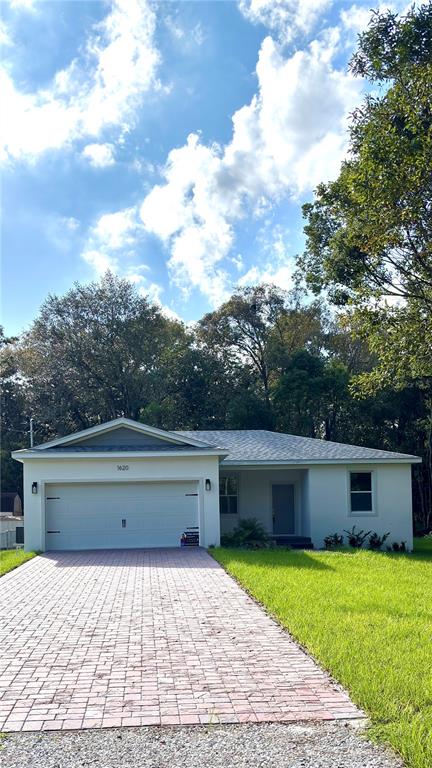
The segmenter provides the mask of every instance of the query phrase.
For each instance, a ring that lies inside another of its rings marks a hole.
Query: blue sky
[[[327,0],[250,0],[147,3],[143,0],[90,1],[13,0],[2,3],[2,54],[1,83],[4,105],[1,145],[3,218],[2,229],[2,320],[9,335],[28,327],[48,293],[64,293],[75,281],[88,282],[109,269],[132,280],[140,291],[161,305],[167,313],[191,322],[222,302],[236,286],[267,280],[289,289],[294,258],[303,245],[301,207],[319,181],[334,178],[346,151],[348,114],[361,101],[364,85],[349,74],[347,66],[358,32],[368,23],[370,2],[334,2]]]

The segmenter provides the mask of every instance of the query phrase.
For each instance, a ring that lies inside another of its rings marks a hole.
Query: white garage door
[[[198,499],[196,482],[150,482],[146,483],[67,484],[46,486],[46,550],[121,548],[172,547],[179,546],[181,534],[189,527],[198,526]]]

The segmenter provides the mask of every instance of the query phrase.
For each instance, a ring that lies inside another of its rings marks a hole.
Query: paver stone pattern
[[[338,687],[266,612],[201,548],[56,552],[41,555],[0,579],[0,729],[7,732],[127,726],[322,720],[357,718],[363,716],[342,689]]]

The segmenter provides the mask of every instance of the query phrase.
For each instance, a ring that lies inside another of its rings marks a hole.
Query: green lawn
[[[30,552],[25,552],[22,550],[0,550],[0,576],[1,576],[14,569],[35,556],[36,553]]]
[[[432,536],[424,536],[426,537],[414,539],[414,547],[415,553],[421,554],[428,553],[432,556]]]
[[[417,540],[414,554],[391,554],[366,551],[348,552],[309,552],[278,550],[253,551],[221,549],[211,550],[214,557],[299,640],[324,667],[349,690],[354,701],[368,713],[372,722],[370,735],[385,741],[401,754],[410,768],[432,768],[432,539]]]

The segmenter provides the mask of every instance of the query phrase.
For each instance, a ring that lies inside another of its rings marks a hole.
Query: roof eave
[[[415,464],[423,462],[420,457],[412,456],[404,457],[374,458],[357,457],[357,458],[326,459],[290,460],[242,460],[226,459],[222,461],[222,466],[226,466],[243,468],[248,467],[281,467],[286,466],[307,467],[311,465],[338,465],[353,464],[357,465],[362,464]]]
[[[28,459],[33,460],[82,459],[93,459],[97,458],[112,459],[154,458],[173,457],[177,458],[184,457],[188,458],[208,456],[225,457],[228,455],[226,451],[219,449],[208,449],[188,451],[177,451],[174,449],[170,451],[115,451],[103,452],[99,451],[91,452],[81,452],[66,451],[62,452],[46,451],[39,449],[32,450],[26,449],[20,449],[11,453],[12,458],[18,461],[23,461]]]

